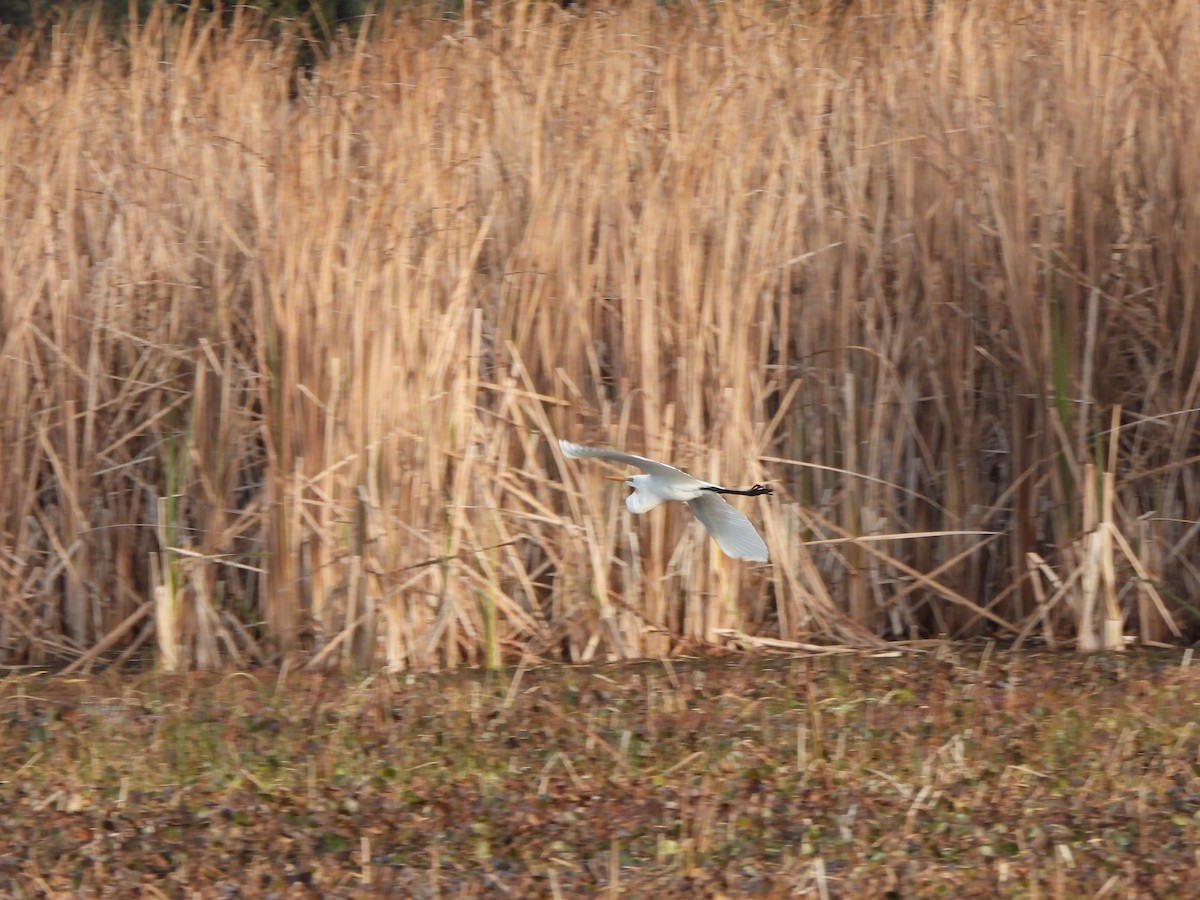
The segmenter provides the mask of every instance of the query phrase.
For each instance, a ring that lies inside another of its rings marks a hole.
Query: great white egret
[[[575,459],[592,458],[636,466],[647,474],[628,476],[607,476],[610,480],[622,481],[635,491],[627,497],[626,504],[632,514],[644,513],[667,501],[686,502],[723,552],[730,557],[766,563],[769,559],[766,545],[749,520],[719,496],[725,494],[756,496],[773,494],[772,488],[758,484],[744,490],[724,488],[695,478],[679,469],[651,459],[615,450],[587,447],[561,439],[559,443],[564,456]]]

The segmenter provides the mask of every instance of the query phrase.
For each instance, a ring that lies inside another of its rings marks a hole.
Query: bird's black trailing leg
[[[729,494],[751,496],[770,495],[774,493],[773,488],[756,483],[750,489],[728,489],[715,486],[709,486],[701,489],[716,493],[723,494]]]

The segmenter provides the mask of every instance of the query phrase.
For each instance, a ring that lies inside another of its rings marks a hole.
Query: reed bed
[[[1191,2],[864,2],[852,4],[643,4],[577,13],[546,3],[498,3],[456,21],[413,10],[339,37],[311,69],[297,66],[298,40],[243,9],[223,21],[161,10],[116,41],[82,17],[19,44],[0,71],[0,580],[0,661],[85,668],[155,649],[166,669],[264,662],[419,670],[539,658],[580,661],[656,656],[716,643],[822,644],[981,634],[1098,649],[1196,634],[1200,513],[1200,7]],[[723,559],[684,510],[631,519],[600,468],[563,461],[558,436],[663,457],[713,482],[773,482],[776,497],[743,504],[770,544],[772,564],[755,568]]]

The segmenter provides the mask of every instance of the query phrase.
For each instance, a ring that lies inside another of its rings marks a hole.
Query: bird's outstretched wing
[[[663,463],[637,455],[609,449],[588,447],[560,439],[559,442],[562,453],[567,457],[576,459],[593,458],[635,466],[650,474],[666,477],[676,477],[681,476],[689,480],[693,477],[681,470]]]
[[[688,501],[689,506],[725,554],[736,559],[742,559],[765,563],[769,561],[768,550],[763,540],[749,520],[716,493],[706,492],[702,496]]]

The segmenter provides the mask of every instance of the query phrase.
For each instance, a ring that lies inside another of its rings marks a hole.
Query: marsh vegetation
[[[468,4],[457,20],[415,10],[334,40],[312,67],[297,67],[297,44],[244,8],[221,22],[163,7],[116,40],[80,17],[17,45],[0,70],[0,661],[85,669],[153,652],[165,668],[248,666],[289,658],[317,666],[418,671],[540,658],[583,662],[661,656],[728,641],[867,646],[882,638],[991,636],[1087,649],[1179,641],[1197,632],[1200,477],[1200,8],[1194,2],[903,2],[854,4],[617,4],[606,10],[565,11],[550,3]],[[742,504],[770,546],[771,566],[728,565],[683,513],[629,519],[615,489],[556,455],[558,436],[646,453],[719,483],[772,483],[775,497]]]

